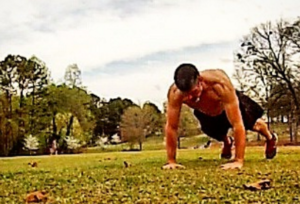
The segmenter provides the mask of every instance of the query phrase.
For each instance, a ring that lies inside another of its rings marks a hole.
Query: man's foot
[[[265,151],[266,159],[271,159],[275,157],[277,152],[277,145],[276,147],[278,139],[278,138],[276,134],[274,133],[272,133],[272,138],[271,140],[267,140],[266,143],[266,149]]]
[[[222,150],[221,157],[223,159],[231,159],[232,157],[232,148],[234,140],[232,137],[229,137],[230,143],[225,145],[225,144],[224,142],[224,146]]]

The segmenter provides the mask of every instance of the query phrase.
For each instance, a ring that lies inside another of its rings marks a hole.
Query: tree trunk
[[[55,119],[56,114],[55,113],[52,119],[53,131],[52,136],[55,137],[57,132],[56,120]]]
[[[140,140],[139,143],[140,151],[142,151],[142,142]]]
[[[298,118],[300,117],[297,116],[295,124],[295,128],[294,141],[296,145],[298,141],[298,129],[299,125]]]
[[[25,131],[24,114],[23,116],[24,108],[24,96],[23,92],[24,90],[22,88],[20,95],[19,107],[18,116],[18,132],[17,141],[18,139],[16,146],[16,154],[19,154],[23,144],[19,141],[22,140],[23,140],[25,136]]]
[[[180,149],[180,136],[178,136],[177,139],[177,148]]]
[[[74,117],[73,114],[70,118],[69,122],[67,127],[66,136],[70,136],[72,126],[74,118]]]
[[[18,123],[18,137],[19,139],[23,137],[24,135],[23,133],[25,128],[23,116],[23,111],[24,101],[24,97],[23,90],[24,92],[23,88],[20,93],[19,109],[18,116],[19,116]]]
[[[31,112],[30,120],[30,124],[28,125],[30,125],[30,129],[33,129],[31,130],[35,129],[35,121],[34,123],[35,117],[35,108],[32,108],[30,112]],[[32,107],[35,107],[35,86],[33,86],[32,99]]]
[[[291,112],[292,113],[288,115],[288,119],[289,129],[290,138],[290,142],[293,142],[293,113]]]

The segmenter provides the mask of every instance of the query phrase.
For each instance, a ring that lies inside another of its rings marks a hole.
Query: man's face
[[[199,102],[200,98],[203,88],[199,79],[198,78],[197,82],[191,90],[187,92],[189,99],[190,99],[197,102],[198,100]]]

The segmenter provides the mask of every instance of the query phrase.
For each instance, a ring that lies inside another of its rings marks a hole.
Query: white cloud
[[[233,58],[232,54],[224,52],[228,47],[227,45],[219,49],[205,49],[206,51],[201,51],[186,55],[178,54],[172,54],[172,60],[150,61],[143,61],[138,67],[141,71],[130,72],[123,71],[120,73],[102,74],[86,77],[84,79],[85,84],[95,93],[100,93],[101,96],[107,98],[114,98],[119,96],[124,98],[128,98],[137,103],[143,103],[148,100],[156,104],[161,110],[163,102],[166,101],[167,92],[169,87],[173,82],[173,76],[175,68],[180,64],[185,62],[194,63],[200,71],[206,68],[223,68],[231,76],[233,69],[232,71],[233,63],[232,65]]]
[[[182,61],[194,62],[199,68],[220,66],[230,72],[231,64],[223,60],[232,58],[232,46],[220,50],[216,49],[207,54],[191,52],[186,48],[200,46],[204,44],[215,44],[227,42],[236,42],[254,26],[269,20],[277,20],[281,18],[297,18],[300,2],[293,0],[263,1],[255,0],[251,1],[241,0],[213,0],[209,1],[199,0],[165,0],[143,1],[118,0],[88,1],[77,0],[51,1],[10,0],[1,3],[0,12],[0,17],[3,21],[0,26],[1,48],[0,55],[2,59],[8,54],[18,54],[28,57],[34,54],[47,63],[53,76],[56,80],[62,77],[65,69],[69,64],[77,63],[83,72],[92,72],[97,76],[101,76],[101,70],[105,69],[109,64],[118,61],[137,61],[158,52],[169,53],[168,61],[162,57],[155,59],[155,64],[151,66],[146,62],[135,69],[135,73],[131,73],[127,75],[102,78],[86,77],[84,83],[97,94],[109,97],[121,96],[143,101],[148,100],[161,102],[165,96],[167,87],[172,80],[172,71]],[[178,56],[171,57],[171,53],[181,50],[187,51]],[[152,67],[149,72],[145,71],[147,66]],[[159,91],[156,87],[162,87]],[[139,82],[142,85],[136,86]]]

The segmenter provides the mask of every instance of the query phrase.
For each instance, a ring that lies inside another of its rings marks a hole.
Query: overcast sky
[[[208,68],[223,68],[231,77],[233,70],[233,52],[238,49],[240,40],[244,35],[249,34],[251,28],[269,20],[276,22],[281,18],[289,20],[299,16],[300,6],[300,1],[296,0],[157,0],[53,0],[20,0],[0,0],[0,61],[10,54],[20,55],[30,58],[33,54],[46,63],[51,73],[51,77],[57,82],[62,82],[65,70],[68,65],[76,63],[82,72],[83,84],[92,92],[99,96],[108,99],[118,97],[127,98],[141,104],[146,101],[150,101],[161,107],[166,98],[166,93],[173,80],[173,72],[178,65],[185,62],[193,63],[201,70]]]

